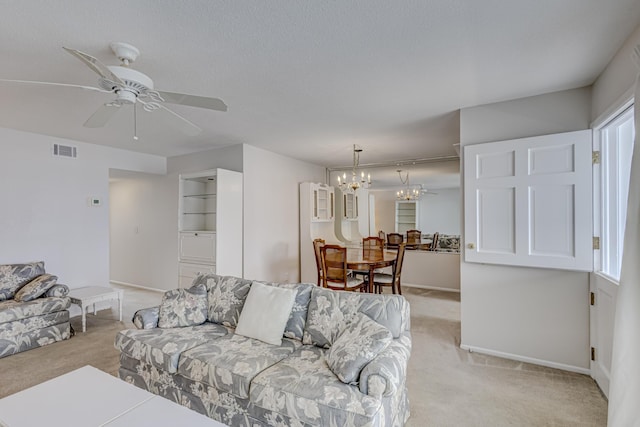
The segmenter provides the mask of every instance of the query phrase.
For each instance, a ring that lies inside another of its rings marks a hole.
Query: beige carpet
[[[411,303],[413,346],[408,375],[409,396],[412,416],[407,426],[606,426],[607,404],[593,380],[586,376],[468,352],[460,349],[459,294],[406,288],[404,294]],[[130,318],[135,309],[157,304],[161,297],[159,293],[124,287],[125,291],[124,323],[118,322],[115,310],[99,311],[97,318],[89,314],[87,333],[80,332],[80,317],[72,318],[72,324],[78,333],[70,340],[0,359],[0,398],[88,364],[112,374],[117,373],[118,353],[113,347],[114,334],[120,329],[131,327]]]

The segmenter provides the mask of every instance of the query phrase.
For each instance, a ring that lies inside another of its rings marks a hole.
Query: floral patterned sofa
[[[57,277],[45,273],[44,262],[33,263],[0,265],[0,358],[20,352],[70,338],[69,310],[70,300],[67,296],[69,289],[66,285],[56,283]]]
[[[128,382],[181,404],[231,426],[403,426],[410,415],[406,386],[406,372],[411,346],[408,302],[401,295],[381,295],[333,291],[310,284],[268,284],[226,276],[206,275],[197,276],[189,290],[168,291],[161,306],[139,310],[132,319],[137,328],[118,332],[114,346],[121,351],[119,377]],[[295,297],[278,346],[240,335],[239,318],[244,317],[243,307],[249,306],[251,287],[274,287],[294,290]],[[186,304],[165,305],[168,294],[181,291],[192,303],[202,292],[206,311],[200,316],[198,308],[184,310]],[[189,320],[202,323],[194,326],[167,327],[167,313],[178,313],[178,323]]]

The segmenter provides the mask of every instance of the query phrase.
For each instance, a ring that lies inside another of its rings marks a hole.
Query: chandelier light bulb
[[[343,192],[350,193],[355,193],[356,190],[360,188],[368,188],[371,184],[371,174],[367,174],[363,171],[358,171],[359,163],[359,153],[363,150],[355,145],[353,147],[353,163],[351,177],[351,181],[347,181],[347,176],[345,171],[342,175],[342,178],[338,175],[338,186]]]
[[[418,200],[420,199],[422,187],[418,188],[415,186],[412,187],[409,180],[409,172],[406,172],[404,179],[402,175],[403,170],[397,170],[400,179],[402,184],[406,186],[406,193],[405,190],[399,190],[396,194],[398,200],[406,200],[404,201]]]

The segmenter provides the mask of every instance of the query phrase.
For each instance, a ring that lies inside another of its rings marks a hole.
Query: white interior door
[[[591,130],[581,131],[464,146],[465,261],[472,262],[588,271],[592,271],[592,193]]]
[[[590,338],[592,347],[591,374],[604,394],[608,399],[609,393],[609,386],[611,366],[614,322],[616,301],[618,286],[615,282],[599,274],[592,273],[590,276],[590,289],[592,293],[592,304],[590,308]]]

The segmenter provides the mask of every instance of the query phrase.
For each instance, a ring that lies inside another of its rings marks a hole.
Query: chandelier
[[[365,172],[361,171],[358,178],[359,155],[363,150],[354,144],[353,147],[353,165],[350,182],[348,181],[346,171],[341,178],[339,175],[337,178],[338,182],[338,186],[342,192],[351,193],[355,193],[356,190],[360,188],[368,188],[371,184],[371,175],[367,174],[365,179]]]
[[[411,186],[409,179],[409,172],[406,172],[404,179],[402,175],[402,170],[397,170],[400,179],[403,185],[406,185],[406,189],[404,189],[397,191],[396,196],[397,200],[404,200],[408,201],[415,200],[419,200],[421,195],[421,188],[418,186]]]

